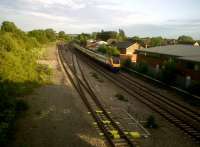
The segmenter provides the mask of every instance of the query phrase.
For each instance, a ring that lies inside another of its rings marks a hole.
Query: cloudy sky
[[[73,33],[90,32],[104,30],[118,30],[118,28],[124,29],[128,36],[160,36],[172,38],[176,38],[178,36],[183,34],[192,36],[196,39],[200,39],[200,0],[0,0],[0,22],[7,20],[15,22],[19,27],[27,31],[29,30],[41,28],[52,28],[58,31],[63,30],[67,33]]]

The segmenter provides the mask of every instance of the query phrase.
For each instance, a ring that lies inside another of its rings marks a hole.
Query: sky
[[[0,0],[0,23],[6,20],[15,22],[17,26],[26,31],[37,29],[53,28],[54,30],[58,31],[62,30],[69,34],[75,34],[84,32],[89,33],[104,30],[112,30],[116,31],[120,28],[124,30],[127,36],[136,36],[145,37],[160,36],[170,38],[176,38],[181,35],[189,35],[196,39],[200,39],[200,0]]]

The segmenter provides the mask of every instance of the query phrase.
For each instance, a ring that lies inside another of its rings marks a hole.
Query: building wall
[[[135,52],[136,49],[139,49],[140,45],[137,43],[132,44],[134,45],[129,46],[126,50],[126,54],[131,55]]]
[[[125,49],[121,49],[120,56],[121,61],[128,60],[126,59],[131,59],[132,62],[136,62],[137,54],[134,53],[136,49],[139,49],[140,47],[141,46],[137,43],[134,43],[134,44]]]
[[[145,55],[145,54],[140,52],[137,56],[136,63],[143,62],[147,64],[152,68],[157,68],[155,67],[159,65],[159,68],[161,68],[163,63],[166,61],[167,61],[171,58],[173,58],[173,57],[162,55],[151,55],[153,56]],[[200,81],[200,68],[199,69],[195,71],[195,69],[193,68],[188,68],[188,63],[187,61],[179,60],[177,62],[177,68],[179,76],[185,77],[190,76],[192,80],[199,81]],[[196,63],[195,63],[191,63],[194,64],[195,67]],[[200,63],[199,66],[200,67]]]
[[[200,64],[192,62],[180,60],[181,61],[178,61],[177,65],[177,69],[179,70],[181,75],[185,77],[188,76],[190,76],[192,80],[195,80],[200,81],[200,69],[195,70],[195,66],[197,66],[197,64],[200,68]],[[188,65],[193,65],[189,67]]]

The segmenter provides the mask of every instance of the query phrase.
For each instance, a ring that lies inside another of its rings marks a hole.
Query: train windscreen
[[[113,60],[113,64],[120,64],[120,58],[118,57],[114,57],[112,58]]]

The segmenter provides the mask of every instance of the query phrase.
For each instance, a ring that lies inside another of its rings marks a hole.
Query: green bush
[[[167,60],[169,61],[165,61],[163,65],[163,66],[162,70],[161,68],[160,77],[159,76],[160,80],[166,83],[172,83],[176,78],[176,71],[177,73],[176,68],[176,64],[174,60]]]
[[[133,66],[131,59],[128,59],[123,62],[122,63],[122,67],[128,68],[132,68]]]
[[[136,70],[141,73],[146,74],[148,71],[148,65],[147,64],[143,62],[138,62],[140,63],[137,63],[135,67],[134,66],[135,70]]]
[[[96,50],[99,52],[103,54],[107,54],[109,56],[119,56],[120,52],[119,51],[116,47],[106,46],[107,45],[102,45]]]
[[[99,46],[100,47],[96,50],[99,52],[105,54],[107,53],[107,46],[103,45]]]
[[[21,100],[17,100],[16,97],[23,95],[31,91],[36,86],[40,84],[45,83],[50,80],[49,78],[51,73],[50,69],[37,64],[37,60],[39,56],[41,50],[40,46],[41,41],[43,44],[51,36],[52,30],[45,30],[49,33],[46,37],[43,32],[34,31],[28,35],[15,26],[15,24],[11,22],[3,22],[1,27],[0,34],[0,146],[5,146],[9,140],[9,136],[11,133],[16,119],[18,114],[28,109],[28,106],[25,101]],[[40,44],[37,39],[41,39]],[[53,40],[53,38],[50,39]]]
[[[124,96],[120,94],[116,94],[115,97],[119,99],[117,100],[119,100],[127,102],[128,100],[128,99],[124,97]]]
[[[146,125],[144,125],[148,128],[158,128],[158,125],[155,120],[155,117],[151,115],[151,117],[150,115],[147,119]]]

